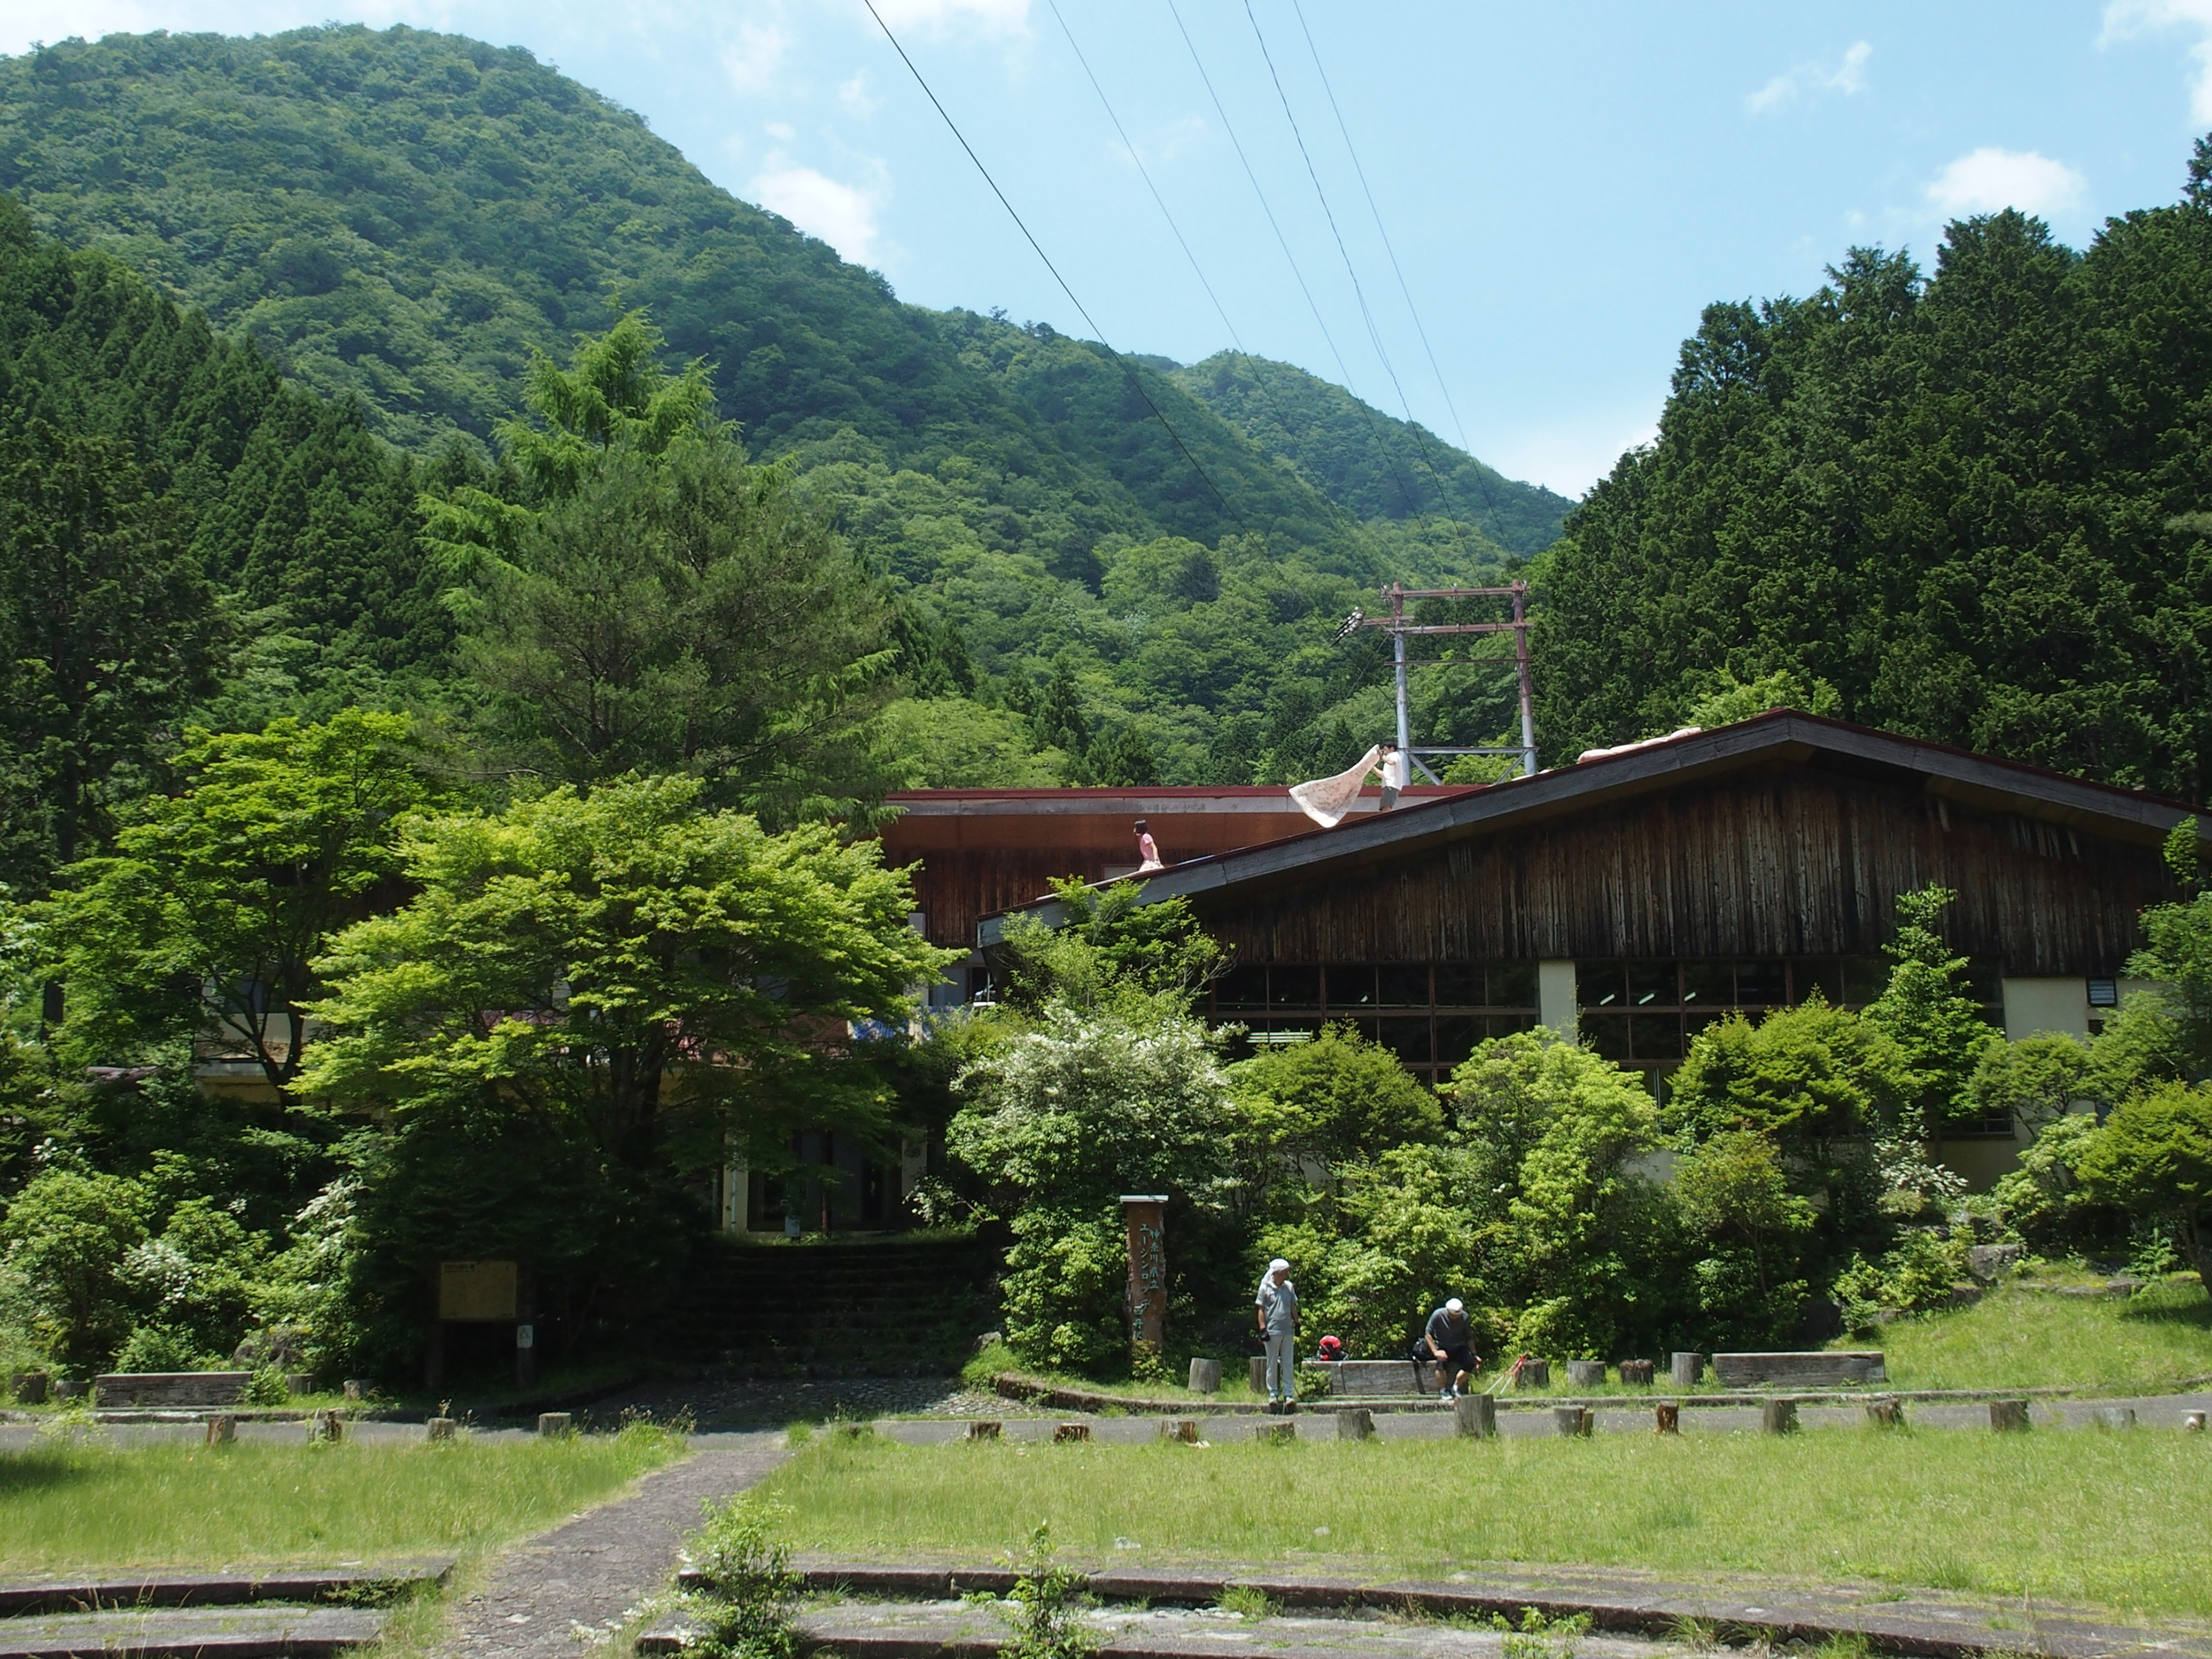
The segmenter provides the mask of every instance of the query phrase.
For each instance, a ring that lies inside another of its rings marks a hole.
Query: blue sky
[[[2193,136],[2212,129],[2212,0],[1942,0],[1838,7],[1742,3],[1378,4],[1368,1],[1171,0],[876,0],[881,12],[1111,343],[1191,362],[1231,343],[1299,363],[1468,445],[1506,471],[1577,495],[1653,426],[1680,343],[1708,301],[1808,291],[1848,246],[1866,241],[1930,255],[1946,216],[2013,204],[2040,213],[2077,246],[2109,216],[2175,198]],[[264,33],[329,19],[410,23],[520,46],[638,112],[709,176],[883,271],[904,298],[1089,331],[992,197],[858,0],[731,0],[703,5],[471,0],[0,0],[0,52],[67,36],[159,28]],[[1209,299],[1069,46],[1065,19],[1220,303]],[[1403,276],[1409,307],[1350,157],[1356,154]],[[1175,20],[1177,9],[1221,102],[1217,109]],[[1273,206],[1287,256],[1257,198]]]

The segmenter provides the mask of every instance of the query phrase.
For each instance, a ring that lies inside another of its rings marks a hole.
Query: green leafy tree
[[[115,805],[164,730],[193,699],[213,688],[228,626],[201,568],[182,544],[173,512],[152,494],[129,451],[106,435],[73,434],[38,420],[0,439],[0,697],[10,712],[0,744],[0,783],[15,799],[6,834],[15,873],[38,884],[50,868],[77,860],[105,837]]]
[[[2074,1169],[2088,1196],[2169,1231],[2212,1292],[2212,1087],[2169,1083],[2121,1103],[2079,1155]]]
[[[1685,1222],[1705,1248],[1693,1269],[1703,1339],[1711,1344],[1764,1343],[1786,1339],[1795,1331],[1810,1296],[1804,1258],[1817,1218],[1813,1205],[1790,1191],[1788,1175],[1771,1137],[1750,1129],[1723,1130],[1683,1154],[1675,1167],[1675,1193]]]
[[[1947,889],[1929,887],[1897,897],[1898,933],[1885,951],[1893,964],[1883,994],[1864,1011],[1866,1021],[1887,1033],[1898,1047],[1905,1067],[1899,1122],[1901,1138],[1923,1141],[1938,1135],[1946,1121],[1971,1109],[1969,1085],[1985,1050],[2003,1039],[1989,1027],[1974,1000],[1965,994],[1966,959],[1952,954],[1942,938],[1937,917],[1956,896]]]
[[[1015,920],[997,953],[997,969],[1004,974],[1008,1005],[1021,1012],[1036,1012],[1054,1002],[1094,1010],[1123,998],[1168,998],[1184,1009],[1226,965],[1227,953],[1199,925],[1187,902],[1180,898],[1146,904],[1135,883],[1120,882],[1091,887],[1073,878],[1051,884],[1063,915],[1056,924],[1026,916]]]
[[[1976,1112],[1990,1116],[2004,1115],[2034,1133],[2063,1116],[2085,1093],[2091,1060],[2090,1044],[2070,1036],[2043,1033],[2021,1041],[1986,1046],[1967,1086],[1967,1097]]]
[[[81,1374],[102,1369],[129,1334],[134,1322],[131,1294],[118,1269],[129,1253],[143,1243],[153,1202],[141,1182],[57,1162],[38,1175],[10,1200],[0,1224],[5,1269],[30,1311],[33,1334],[63,1364]]]
[[[429,539],[466,578],[461,660],[490,696],[497,738],[521,763],[578,784],[602,781],[635,769],[689,771],[707,781],[710,799],[782,821],[853,809],[881,791],[864,724],[887,696],[894,654],[882,586],[802,499],[784,469],[749,465],[732,428],[715,422],[702,366],[670,376],[656,362],[661,337],[634,313],[604,336],[582,341],[569,370],[535,358],[525,395],[537,421],[502,422],[500,440],[525,485],[520,504],[472,486],[425,501]]]
[[[818,826],[772,836],[739,813],[701,811],[697,780],[671,777],[611,783],[585,798],[565,787],[494,816],[440,817],[410,823],[401,847],[415,896],[395,911],[355,924],[334,941],[319,966],[331,991],[315,1011],[331,1028],[301,1085],[351,1103],[409,1109],[461,1098],[521,1116],[569,1121],[616,1159],[648,1166],[662,1154],[671,1115],[706,1134],[714,1151],[727,1129],[772,1137],[796,1115],[866,1119],[875,1097],[820,1039],[823,1022],[901,1016],[912,985],[927,982],[948,957],[905,925],[911,902],[906,873],[882,868],[873,843],[845,844]]]
[[[2090,1197],[2076,1171],[2082,1157],[2100,1130],[2095,1118],[2087,1113],[2057,1117],[2043,1124],[2032,1144],[2021,1152],[2018,1167],[2000,1176],[1990,1193],[1999,1219],[2039,1254],[2055,1255],[2109,1247],[2124,1239],[2125,1228],[2118,1211]]]
[[[1391,1051],[1342,1024],[1330,1024],[1307,1042],[1269,1048],[1233,1067],[1230,1076],[1243,1123],[1239,1137],[1251,1153],[1269,1160],[1311,1160],[1326,1165],[1373,1156],[1405,1143],[1437,1141],[1443,1136],[1444,1119],[1436,1098],[1411,1076]]]
[[[1884,1127],[1894,1118],[1906,1080],[1904,1057],[1886,1030],[1815,998],[1795,1008],[1772,1012],[1757,1023],[1734,1014],[1706,1027],[1693,1038],[1683,1063],[1673,1077],[1666,1115],[1670,1130],[1691,1141],[1738,1130],[1814,1140],[1862,1135]]]
[[[307,1007],[323,991],[313,963],[340,929],[395,896],[402,820],[433,797],[407,716],[348,710],[317,725],[280,718],[259,733],[196,733],[178,763],[185,780],[177,794],[151,798],[117,838],[115,852],[71,866],[69,888],[50,905],[46,929],[73,991],[70,1042],[86,1051],[196,1033],[209,1023],[252,1058],[279,1098],[290,1099],[310,1048]]]
[[[1024,1030],[977,1060],[955,1084],[963,1104],[946,1133],[951,1154],[984,1181],[998,1211],[1009,1218],[1016,1238],[1003,1288],[1007,1339],[1017,1352],[1035,1363],[1096,1365],[1127,1355],[1118,1194],[1155,1192],[1170,1197],[1170,1228],[1187,1230],[1194,1212],[1217,1205],[1234,1120],[1228,1082],[1209,1033],[1172,1000],[1124,998],[1097,1010],[1052,1002]],[[1204,1264],[1179,1261],[1180,1245],[1170,1250],[1173,1297]]]
[[[1808,684],[1784,667],[1746,681],[1724,670],[1684,708],[1676,724],[1711,728],[1747,720],[1776,708],[1790,708],[1831,718],[1842,713],[1842,698],[1833,684],[1814,677]]]

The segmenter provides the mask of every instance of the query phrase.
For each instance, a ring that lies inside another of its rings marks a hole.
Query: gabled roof
[[[1613,750],[1574,765],[1511,779],[1461,795],[1346,820],[1336,828],[1182,863],[1142,880],[1141,903],[1360,867],[1468,836],[1514,829],[1773,764],[1814,763],[1922,788],[1930,794],[1993,811],[2014,812],[2114,840],[2154,847],[2193,809],[2184,803],[1785,708],[1741,722]],[[1008,916],[1024,914],[1057,921],[1057,901],[1042,901],[980,921],[979,944],[998,943]]]

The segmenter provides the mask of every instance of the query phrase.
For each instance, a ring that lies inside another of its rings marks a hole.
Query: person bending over
[[[1464,1391],[1469,1377],[1480,1370],[1480,1358],[1472,1347],[1472,1326],[1461,1299],[1453,1297],[1431,1315],[1422,1340],[1436,1369],[1439,1398],[1448,1400]]]

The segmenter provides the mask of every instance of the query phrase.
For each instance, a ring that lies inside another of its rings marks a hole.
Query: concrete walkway
[[[723,1500],[763,1478],[787,1455],[781,1433],[698,1436],[690,1456],[644,1478],[634,1494],[594,1509],[510,1551],[498,1561],[485,1588],[455,1602],[441,1655],[501,1655],[522,1659],[575,1659],[580,1643],[612,1632],[643,1601],[670,1583],[681,1540],[699,1525],[703,1503]]]

